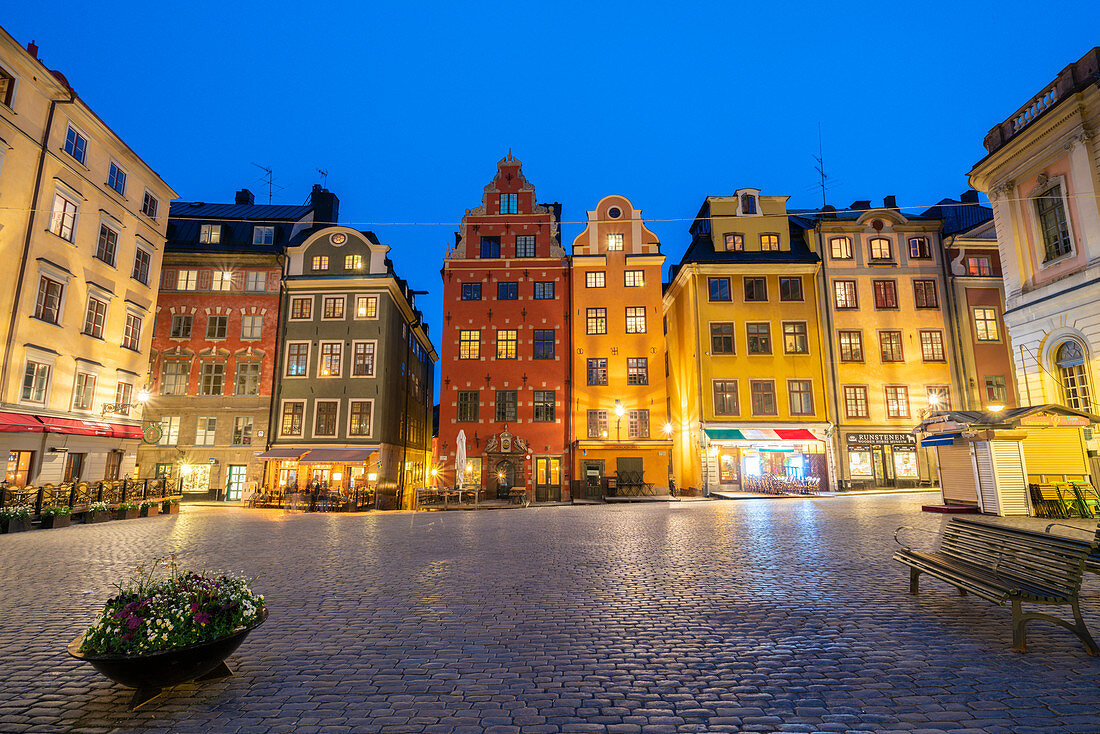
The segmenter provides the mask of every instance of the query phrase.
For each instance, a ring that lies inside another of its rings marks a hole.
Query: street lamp
[[[617,440],[621,440],[621,431],[620,427],[621,423],[621,419],[625,412],[625,410],[620,400],[616,398],[614,411],[617,419],[616,422],[616,436]]]
[[[995,413],[998,413],[1004,410],[1006,406],[1002,404],[995,404],[987,406],[988,410]]]

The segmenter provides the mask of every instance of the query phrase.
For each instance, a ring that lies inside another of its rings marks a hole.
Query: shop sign
[[[916,444],[916,440],[914,435],[907,433],[866,433],[847,433],[847,444],[872,445],[910,446],[915,448]]]
[[[1020,426],[1053,427],[1065,426],[1072,427],[1087,427],[1091,424],[1088,418],[1081,416],[1075,416],[1048,414],[1032,414],[1020,418]]]

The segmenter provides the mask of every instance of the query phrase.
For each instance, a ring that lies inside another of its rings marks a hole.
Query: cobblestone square
[[[185,506],[179,515],[0,536],[0,655],[4,684],[0,702],[0,732],[496,732],[721,732],[725,731],[1100,732],[1100,665],[1068,630],[1033,622],[1026,656],[1012,653],[1009,612],[925,577],[918,597],[908,596],[908,571],[890,559],[899,524],[937,530],[949,518],[920,512],[937,494],[540,508],[510,511],[287,516],[277,511]],[[126,710],[131,694],[65,654],[65,646],[93,617],[117,579],[139,563],[169,552],[196,566],[260,575],[255,586],[268,600],[271,616],[228,661],[236,676],[207,684],[179,686],[136,714]],[[1100,636],[1100,577],[1086,578],[1083,607],[1093,636]],[[1005,522],[1041,529],[1048,521],[1019,519]],[[936,543],[930,535],[915,538],[915,545]]]

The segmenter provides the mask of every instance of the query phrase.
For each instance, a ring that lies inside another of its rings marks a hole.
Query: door
[[[63,482],[78,482],[82,479],[84,465],[85,453],[70,453],[67,454],[64,467]]]
[[[892,461],[892,456],[888,451],[888,447],[881,445],[872,446],[872,457],[876,482],[880,486],[893,486]]]
[[[585,487],[584,496],[588,499],[601,499],[603,496],[603,480],[604,464],[602,460],[600,461],[585,461],[583,464],[583,479]]]
[[[241,498],[246,475],[246,465],[229,465],[227,473],[225,501],[239,501]]]
[[[538,457],[536,461],[536,492],[535,496],[536,502],[561,501],[561,485],[560,481],[561,459],[557,457]]]
[[[510,491],[515,484],[515,468],[512,462],[506,460],[498,463],[496,467],[497,499],[508,499]]]

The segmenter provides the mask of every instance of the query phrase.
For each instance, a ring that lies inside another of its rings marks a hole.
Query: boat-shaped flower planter
[[[130,709],[135,710],[161,694],[165,688],[188,682],[214,680],[233,675],[224,661],[240,646],[248,634],[267,619],[268,612],[265,606],[259,619],[251,625],[240,627],[220,638],[184,647],[139,655],[84,653],[79,651],[84,637],[83,632],[68,645],[68,651],[73,657],[88,663],[106,677],[124,686],[137,689],[130,704]]]

